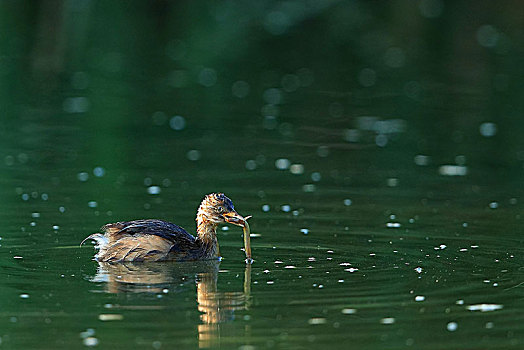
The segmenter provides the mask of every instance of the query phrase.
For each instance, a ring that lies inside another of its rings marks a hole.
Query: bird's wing
[[[192,242],[196,239],[181,227],[172,223],[160,220],[152,219],[147,219],[145,220],[138,220],[108,224],[102,227],[105,232],[110,238],[110,240],[119,238],[125,235],[129,235],[133,236],[138,235],[154,235],[168,240],[174,243],[183,240],[187,240]]]

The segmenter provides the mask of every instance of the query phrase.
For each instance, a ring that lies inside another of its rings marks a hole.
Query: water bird
[[[95,256],[95,261],[104,262],[166,261],[167,260],[184,261],[218,259],[220,255],[216,231],[219,224],[228,223],[243,227],[246,262],[251,263],[250,231],[247,219],[251,216],[243,217],[237,213],[231,200],[222,193],[212,193],[205,196],[198,209],[196,218],[197,226],[197,232],[196,237],[190,234],[183,228],[170,222],[154,219],[137,220],[107,224],[101,228],[102,232],[91,234],[82,241],[81,245],[87,240],[95,240],[95,247],[98,251]]]

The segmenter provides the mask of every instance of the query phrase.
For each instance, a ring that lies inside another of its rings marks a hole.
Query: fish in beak
[[[228,223],[230,223],[239,226],[244,227],[246,222],[244,217],[243,217],[235,211],[231,211],[231,212],[223,214],[224,220]]]
[[[247,221],[251,216],[243,217],[235,211],[230,212],[223,215],[225,221],[232,224],[243,227],[244,239],[244,248],[246,256],[246,263],[251,264],[253,261],[251,254],[250,233],[250,229],[249,225]]]

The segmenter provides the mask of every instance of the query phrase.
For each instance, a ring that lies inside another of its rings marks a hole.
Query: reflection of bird
[[[95,248],[100,249],[95,256],[97,261],[111,262],[126,261],[152,261],[171,260],[184,261],[191,260],[212,259],[220,257],[216,232],[217,226],[221,223],[229,223],[244,227],[247,221],[235,211],[232,201],[222,193],[214,193],[205,196],[198,209],[196,220],[197,224],[197,234],[195,238],[181,227],[168,222],[152,219],[112,223],[102,227],[103,233],[96,233],[87,237],[84,241],[90,239],[96,241]]]
[[[200,318],[204,324],[198,325],[198,330],[199,348],[221,348],[221,328],[220,324],[229,322],[235,319],[235,313],[244,310],[248,310],[251,304],[250,288],[251,278],[251,264],[246,264],[244,275],[244,287],[243,291],[219,291],[217,287],[217,278],[208,273],[199,274],[197,280],[197,295],[198,309],[201,313]]]
[[[195,276],[206,275],[214,276],[215,281],[217,279],[220,261],[216,259],[214,260],[208,260],[188,262],[173,264],[169,262],[161,263],[153,263],[141,262],[137,263],[131,262],[116,263],[98,262],[97,272],[95,276],[88,279],[92,282],[102,283],[106,292],[111,293],[161,293],[166,289],[173,293],[189,287],[195,283]]]
[[[161,309],[166,308],[166,304],[141,303],[144,293],[150,293],[159,294],[168,292],[173,295],[186,289],[196,282],[196,300],[201,322],[197,327],[198,332],[199,348],[220,348],[221,335],[224,331],[220,325],[233,321],[238,313],[249,309],[251,305],[251,264],[245,264],[243,290],[231,291],[222,290],[218,285],[219,270],[220,260],[207,260],[173,264],[169,263],[136,263],[130,262],[116,263],[98,262],[97,274],[89,280],[93,282],[100,283],[104,286],[105,291],[109,293],[125,293],[127,301],[139,301],[112,306],[118,309],[143,310]],[[235,273],[231,273],[229,279],[235,278]],[[222,279],[226,278],[226,274],[223,274]],[[250,329],[246,327],[246,332]]]

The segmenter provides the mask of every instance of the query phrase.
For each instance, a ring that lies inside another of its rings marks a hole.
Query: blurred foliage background
[[[0,103],[2,108],[0,134],[4,196],[13,200],[20,196],[37,197],[45,191],[64,189],[62,201],[75,204],[80,177],[91,176],[96,167],[107,180],[86,184],[86,196],[114,198],[112,212],[125,205],[142,207],[147,198],[123,200],[136,185],[172,187],[171,200],[193,198],[218,188],[262,198],[268,193],[302,192],[303,186],[322,180],[323,189],[334,191],[352,190],[347,186],[374,188],[388,179],[427,190],[443,181],[442,175],[468,174],[469,185],[460,191],[477,192],[485,185],[495,184],[514,191],[523,174],[524,155],[523,90],[523,5],[518,1],[450,1],[436,0],[372,2],[364,1],[127,1],[4,1],[0,3]],[[294,163],[295,173],[307,177],[280,176],[278,172]],[[438,192],[455,193],[452,186]],[[162,206],[160,214],[173,209]]]

